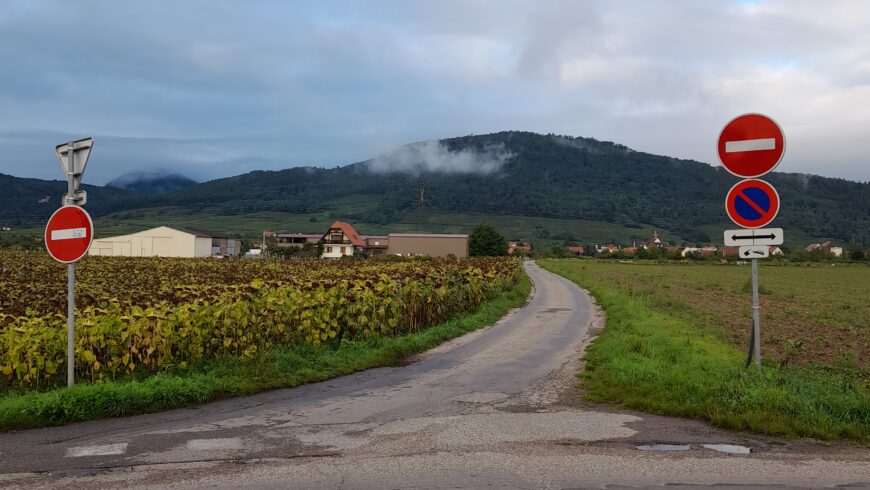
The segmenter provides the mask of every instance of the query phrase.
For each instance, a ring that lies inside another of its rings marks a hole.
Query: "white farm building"
[[[95,239],[89,250],[89,255],[104,256],[149,257],[153,256],[162,257],[195,257],[238,256],[241,252],[241,244],[239,239],[193,230],[162,226],[127,235]]]

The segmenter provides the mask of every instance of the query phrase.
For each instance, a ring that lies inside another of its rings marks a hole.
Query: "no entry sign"
[[[736,224],[745,228],[760,228],[771,222],[776,216],[779,210],[779,196],[775,189],[765,181],[757,179],[746,179],[733,186],[727,195],[725,207],[729,217]]]
[[[717,148],[720,161],[729,172],[739,177],[746,178],[753,178],[761,176],[773,170],[779,163],[782,158],[785,147],[784,135],[780,127],[773,119],[761,114],[744,114],[733,119],[725,125],[718,138]]]
[[[49,254],[56,260],[63,263],[72,263],[83,257],[88,250],[93,240],[93,222],[88,213],[82,208],[72,205],[68,205],[60,208],[51,216],[46,227],[44,239]]]

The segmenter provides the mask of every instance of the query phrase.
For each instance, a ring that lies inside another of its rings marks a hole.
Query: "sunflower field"
[[[76,379],[97,382],[130,375],[142,375],[186,367],[203,359],[221,356],[250,358],[275,346],[301,342],[317,345],[414,332],[475,309],[478,305],[515,285],[520,276],[520,263],[510,258],[483,258],[452,260],[356,261],[293,261],[99,257],[87,257],[78,263],[76,271]],[[45,389],[61,385],[66,377],[66,267],[43,254],[0,252],[0,386],[6,390]]]

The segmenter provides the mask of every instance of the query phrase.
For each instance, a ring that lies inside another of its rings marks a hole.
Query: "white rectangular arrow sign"
[[[760,229],[748,229],[726,230],[724,234],[724,242],[726,246],[741,246],[764,245],[782,245],[784,236],[782,228],[764,228]]]
[[[769,246],[740,246],[739,249],[739,257],[744,259],[751,258],[764,258],[769,257]]]

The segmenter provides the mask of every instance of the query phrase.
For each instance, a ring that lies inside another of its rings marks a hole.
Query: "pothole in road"
[[[510,395],[500,392],[471,392],[453,398],[453,400],[460,402],[474,404],[486,404],[507,399]]]
[[[738,445],[724,444],[703,444],[702,447],[716,451],[725,453],[734,454],[751,454],[751,448],[743,446]]]
[[[731,454],[749,454],[752,452],[751,448],[744,446],[728,444],[702,444],[702,448],[713,450],[719,452]],[[691,445],[679,444],[650,444],[648,445],[641,445],[635,446],[637,450],[646,451],[687,451],[691,449]]]
[[[548,308],[540,311],[540,313],[552,313],[568,311],[573,311],[569,308]]]
[[[690,449],[690,445],[664,444],[652,444],[650,445],[644,445],[636,446],[636,449],[643,451],[686,451]]]

